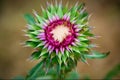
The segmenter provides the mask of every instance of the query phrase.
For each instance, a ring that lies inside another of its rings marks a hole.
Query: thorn
[[[41,6],[42,11],[44,11],[44,9],[42,5]]]
[[[62,6],[62,0],[61,0],[59,6]]]
[[[79,2],[77,1],[75,4],[76,8],[77,7]]]
[[[24,46],[25,44],[25,42],[23,42],[19,43],[19,44]]]
[[[47,0],[47,6],[50,6],[50,4]]]
[[[23,30],[21,31],[26,32],[28,30]]]
[[[80,12],[81,15],[86,9],[86,7],[84,7]]]

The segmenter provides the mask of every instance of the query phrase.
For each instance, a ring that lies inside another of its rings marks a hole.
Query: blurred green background
[[[18,75],[24,75],[24,77],[27,73],[38,61],[32,61],[34,62],[27,61],[28,58],[33,51],[34,50],[30,48],[26,48],[20,43],[23,43],[27,38],[23,35],[25,34],[22,30],[26,29],[26,22],[24,18],[24,14],[27,13],[32,13],[32,8],[40,13],[41,11],[41,5],[43,5],[43,7],[46,7],[46,2],[55,2],[55,0],[0,0],[0,78],[7,79],[11,78]],[[107,58],[99,60],[100,59],[88,60],[89,65],[85,64],[81,62],[78,63],[77,70],[81,75],[81,76],[88,75],[93,79],[100,79],[104,77],[106,73],[119,63],[120,63],[120,0],[63,0],[63,4],[65,5],[68,1],[71,8],[77,2],[85,2],[88,13],[92,14],[92,17],[90,18],[89,25],[94,26],[93,33],[102,37],[93,40],[93,43],[95,43],[101,46],[95,49],[101,52],[110,51],[111,51],[111,53]],[[116,79],[120,78],[120,75],[119,75],[115,77]],[[60,0],[58,0],[59,3]]]

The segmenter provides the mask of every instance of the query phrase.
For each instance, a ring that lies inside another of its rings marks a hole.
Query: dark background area
[[[26,48],[22,45],[20,44],[23,43],[27,38],[23,35],[25,34],[22,30],[26,29],[26,22],[24,18],[24,14],[27,13],[32,13],[32,8],[40,13],[41,13],[41,9],[40,6],[43,5],[43,7],[46,7],[46,2],[53,2],[56,0],[0,0],[0,78],[7,79],[17,76],[17,75],[21,75],[25,76],[27,73],[38,61],[32,61],[34,62],[27,61],[28,58],[33,51],[34,50],[30,48]],[[119,54],[120,48],[120,0],[63,0],[63,5],[65,5],[68,1],[71,8],[76,2],[85,2],[88,13],[92,14],[92,17],[90,18],[89,25],[94,26],[96,26],[95,27],[92,32],[97,35],[101,36],[101,37],[94,40],[93,39],[93,43],[95,43],[99,45],[100,46],[97,48],[95,49],[101,52],[111,51],[111,53],[107,58],[103,59],[99,60],[101,59],[88,60],[89,65],[79,62],[77,68],[78,72],[82,75],[87,75],[91,76],[92,79],[100,79],[105,76],[106,73],[113,68],[116,64],[120,63],[120,52]],[[120,75],[119,75],[114,78],[120,78]],[[60,0],[58,0],[59,3]]]

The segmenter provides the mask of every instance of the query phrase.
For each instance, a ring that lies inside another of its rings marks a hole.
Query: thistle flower
[[[90,26],[88,25],[88,21],[89,17],[84,7],[84,6],[83,2],[82,4],[73,6],[73,7],[69,9],[67,6],[62,6],[62,4],[56,5],[57,6],[51,5],[53,4],[48,5],[47,9],[43,9],[42,7],[42,13],[41,17],[35,10],[34,13],[35,17],[34,17],[29,14],[25,15],[26,18],[28,22],[28,26],[27,35],[30,38],[27,42],[26,40],[26,45],[32,47],[36,49],[36,51],[31,55],[31,59],[41,59],[41,62],[46,65],[47,65],[46,72],[49,67],[52,67],[56,65],[59,65],[60,72],[62,69],[64,72],[68,72],[72,70],[77,64],[77,61],[80,60],[85,63],[87,63],[86,58],[101,58],[106,56],[109,54],[93,54],[93,55],[88,53],[93,53],[91,49],[93,47],[94,47],[91,43],[89,37],[94,37],[94,36],[90,31]]]

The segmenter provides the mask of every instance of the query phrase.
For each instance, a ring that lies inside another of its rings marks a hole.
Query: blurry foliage
[[[56,74],[59,72],[54,71],[57,69],[53,68],[49,70],[47,75],[44,75],[45,73],[43,69],[41,69],[41,65],[42,66],[40,62],[39,64],[38,64],[33,68],[32,69],[29,73],[29,76],[31,77],[27,78],[26,78],[22,76],[17,76],[11,80],[19,80],[17,79],[22,80],[26,79],[31,80],[29,79],[41,80],[46,79],[44,80],[52,79],[50,80],[57,79],[58,75]],[[105,76],[103,79],[104,80],[113,80],[116,76],[120,75],[120,64],[117,65],[110,70]],[[93,80],[89,78],[91,77],[89,75],[84,77],[85,78],[81,78],[78,72],[77,71],[73,71],[68,74],[66,76],[65,80],[69,80],[70,79],[74,80],[75,79],[76,80],[80,79],[87,80]],[[36,74],[42,74],[40,75],[34,75]],[[37,78],[34,78],[35,77]]]

